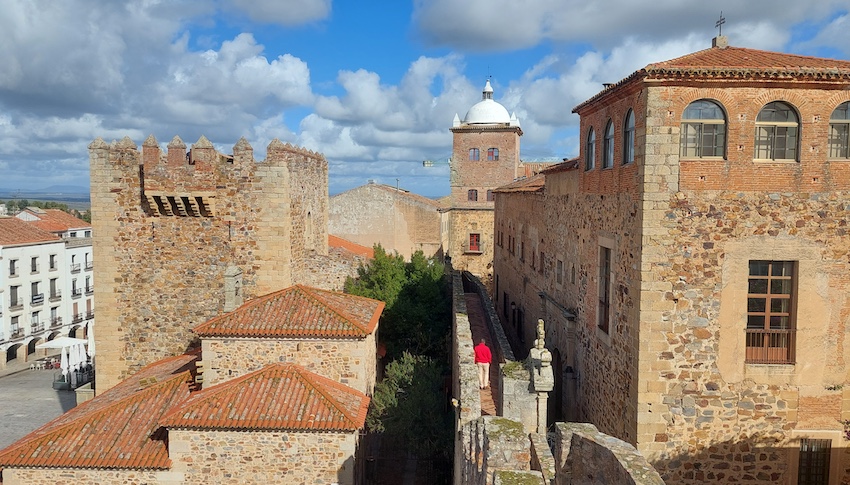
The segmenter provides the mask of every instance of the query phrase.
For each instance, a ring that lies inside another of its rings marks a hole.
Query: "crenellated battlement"
[[[112,169],[122,171],[129,177],[134,177],[136,167],[140,166],[138,173],[144,210],[152,215],[161,216],[214,217],[217,213],[217,193],[237,183],[253,180],[262,173],[281,167],[299,171],[306,167],[326,172],[327,163],[322,154],[273,139],[268,145],[266,160],[258,162],[253,158],[253,148],[243,136],[234,146],[231,155],[220,153],[206,137],[202,136],[190,147],[178,136],[174,136],[163,151],[152,133],[142,144],[141,151],[129,137],[107,144],[100,137],[89,144],[93,165],[97,158]]]

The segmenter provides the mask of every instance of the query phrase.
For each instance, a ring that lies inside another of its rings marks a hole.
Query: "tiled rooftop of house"
[[[494,191],[498,193],[519,192],[543,192],[545,185],[545,176],[541,174],[538,174],[530,177],[521,179],[500,187]]]
[[[364,427],[369,401],[369,396],[293,364],[274,364],[197,393],[171,412],[160,423],[169,428],[212,429],[302,430],[321,431],[353,431]]]
[[[140,372],[97,397],[78,406],[26,436],[0,453],[0,467],[26,467],[165,469],[171,465],[163,435],[158,431],[161,427],[159,420],[169,411],[189,397],[197,355],[185,354],[180,356],[164,359],[144,368]]]
[[[0,217],[0,246],[9,246],[61,240],[58,236],[37,227],[30,223],[25,222],[15,217]]]
[[[832,70],[850,72],[850,61],[822,58],[736,47],[710,48],[699,51],[674,59],[647,65],[645,70],[651,72],[655,70],[677,68],[682,69],[693,68],[704,69],[708,68],[723,69],[782,69],[788,71],[800,70],[806,72],[813,70]]]
[[[374,251],[373,249],[347,240],[340,237],[328,234],[328,243],[330,247],[340,248],[348,251],[352,253],[372,259],[374,258]]]
[[[297,285],[249,301],[233,311],[215,318],[195,327],[194,331],[201,337],[257,337],[276,338],[291,337],[350,338],[363,338],[374,332],[385,303],[372,299]]]
[[[29,222],[39,228],[53,233],[60,232],[64,232],[73,229],[91,229],[91,224],[59,209],[42,209],[34,210],[29,208],[24,211],[39,219]]]
[[[621,86],[638,79],[664,79],[680,77],[691,79],[745,79],[754,78],[775,80],[806,79],[829,80],[845,82],[850,78],[850,61],[814,57],[737,47],[712,47],[669,60],[650,64],[616,83],[608,85],[601,91],[571,110],[576,113]]]

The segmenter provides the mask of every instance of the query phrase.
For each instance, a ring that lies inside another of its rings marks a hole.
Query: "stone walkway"
[[[484,316],[484,312],[479,295],[472,293],[466,293],[465,296],[467,308],[467,312],[474,344],[477,344],[483,337],[487,345],[494,351],[495,342],[490,333]],[[497,416],[497,411],[496,400],[500,394],[498,387],[499,383],[499,363],[494,360],[490,367],[490,389],[480,391],[480,398],[482,415]],[[493,352],[495,358],[496,352]]]

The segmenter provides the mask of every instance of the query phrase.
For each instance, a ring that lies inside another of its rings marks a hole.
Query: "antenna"
[[[723,17],[722,10],[720,13],[720,18],[716,21],[715,28],[716,28],[720,29],[719,30],[718,36],[722,36],[722,25],[726,23],[726,19]]]

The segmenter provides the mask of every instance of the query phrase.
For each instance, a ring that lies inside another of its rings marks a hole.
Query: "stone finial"
[[[538,319],[537,326],[537,338],[535,342],[535,345],[538,350],[543,350],[545,346],[545,331],[544,322],[542,319]]]
[[[88,145],[88,149],[92,150],[97,149],[105,149],[109,147],[109,146],[101,137],[97,137]]]
[[[193,145],[193,148],[214,148],[213,144],[203,135],[201,135],[197,142]]]
[[[133,150],[137,149],[136,144],[126,135],[121,141],[117,143],[116,148],[120,149]]]
[[[174,136],[174,138],[168,143],[167,147],[169,150],[173,148],[177,148],[184,149],[186,148],[186,145],[179,136]]]
[[[150,134],[145,140],[143,143],[143,146],[148,147],[153,147],[158,146],[158,142],[153,134]]]

